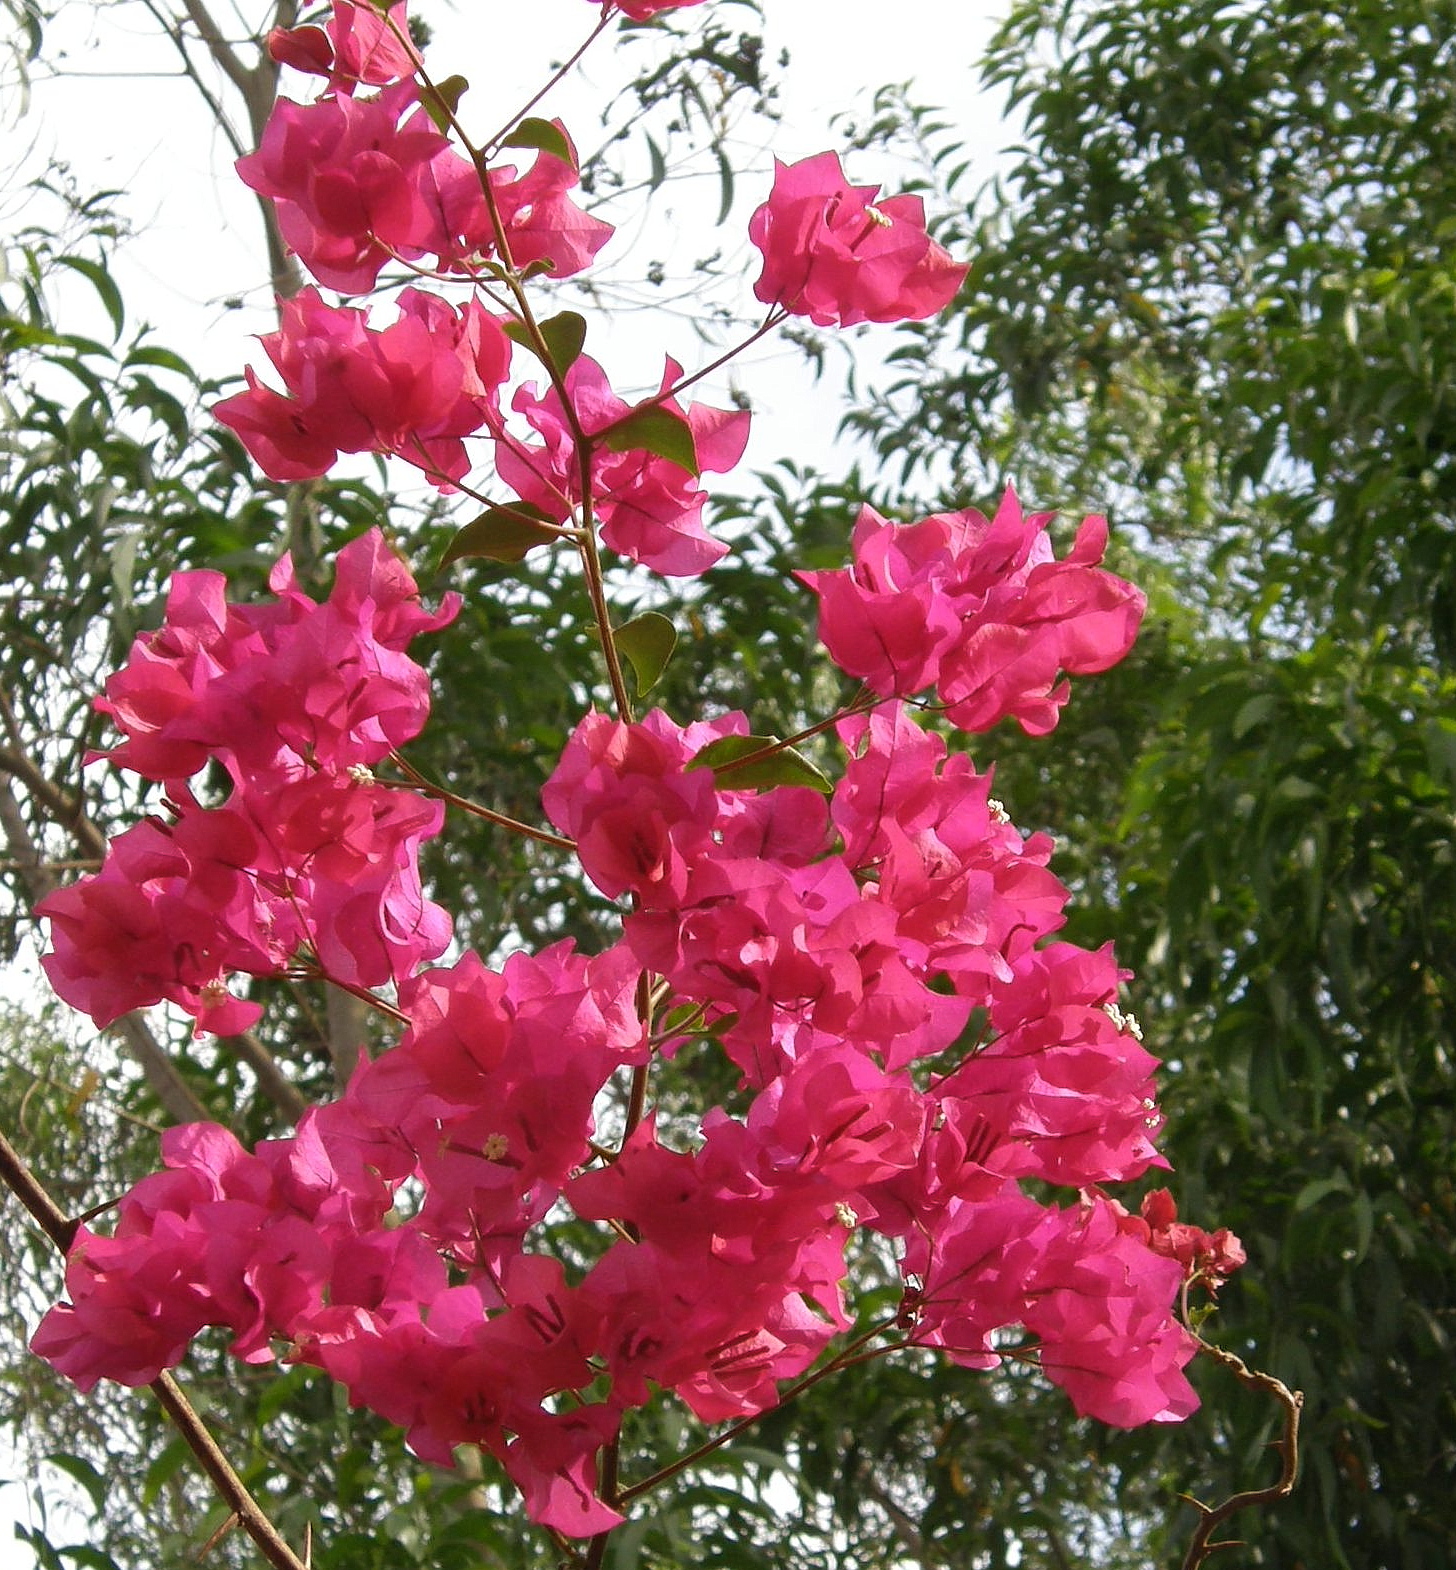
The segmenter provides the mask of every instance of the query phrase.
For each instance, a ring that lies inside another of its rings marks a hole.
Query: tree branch
[[[143,1017],[135,1012],[123,1016],[108,1027],[109,1032],[119,1039],[142,1071],[150,1088],[166,1112],[175,1120],[181,1123],[211,1121],[211,1114],[182,1077]]]
[[[1183,1562],[1183,1570],[1198,1570],[1215,1551],[1240,1545],[1236,1539],[1212,1541],[1213,1532],[1229,1517],[1249,1507],[1272,1503],[1289,1495],[1295,1487],[1298,1474],[1300,1416],[1304,1399],[1301,1391],[1292,1391],[1276,1377],[1259,1370],[1251,1370],[1239,1356],[1205,1341],[1197,1332],[1192,1332],[1200,1350],[1230,1370],[1248,1388],[1272,1393],[1283,1409],[1284,1425],[1278,1444],[1281,1460],[1280,1478],[1268,1487],[1236,1493],[1215,1507],[1188,1497],[1188,1503],[1201,1515]]]
[[[219,1046],[234,1055],[252,1070],[260,1091],[291,1121],[297,1122],[312,1104],[297,1086],[282,1073],[276,1060],[263,1043],[249,1031],[237,1035],[219,1038]]]
[[[233,45],[229,43],[216,21],[201,0],[182,0],[184,9],[214,61],[246,102],[254,89],[256,70],[244,64]]]
[[[207,1477],[274,1570],[308,1570],[304,1562],[293,1551],[274,1524],[257,1503],[172,1376],[164,1371],[150,1386],[161,1407],[193,1453]],[[78,1224],[65,1216],[4,1135],[0,1133],[0,1179],[14,1193],[59,1251],[68,1252]]]

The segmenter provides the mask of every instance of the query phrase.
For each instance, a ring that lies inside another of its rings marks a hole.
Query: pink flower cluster
[[[238,161],[238,174],[251,189],[274,200],[284,237],[319,283],[352,294],[372,289],[388,263],[433,258],[437,268],[467,275],[507,244],[513,265],[544,264],[563,277],[583,270],[611,236],[611,226],[586,214],[567,194],[577,186],[576,155],[563,128],[557,127],[568,156],[541,150],[525,174],[508,165],[491,170],[488,201],[475,166],[437,129],[420,100],[414,79],[408,78],[365,98],[339,88],[306,105],[281,98],[274,108],[258,151]]]
[[[434,295],[410,288],[399,295],[399,320],[382,330],[370,329],[365,311],[328,305],[310,287],[281,305],[281,330],[262,338],[263,346],[287,388],[286,397],[266,388],[250,369],[247,391],[214,406],[214,417],[237,432],[265,472],[276,481],[295,481],[324,475],[342,452],[392,453],[424,469],[442,489],[463,478],[471,467],[462,439],[499,416],[499,389],[508,375],[512,347],[498,320],[473,300],[459,310]]]
[[[195,1017],[199,1029],[233,1033],[257,1021],[261,1008],[228,992],[229,975],[277,976],[300,955],[345,986],[370,987],[397,980],[443,951],[450,937],[449,917],[422,894],[417,862],[419,846],[443,825],[441,804],[373,782],[370,768],[420,732],[428,712],[428,677],[404,651],[413,636],[439,628],[456,613],[454,597],[434,616],[420,608],[413,580],[376,531],[343,549],[329,601],[317,604],[298,587],[286,556],[270,576],[275,602],[258,608],[227,604],[224,577],[211,571],[180,574],[173,580],[164,628],[140,637],[98,704],[126,738],[104,756],[165,788],[167,810],[114,838],[100,873],[47,897],[37,909],[51,920],[53,950],[42,961],[56,993],[102,1026],[133,1009],[170,1001]],[[188,783],[214,761],[232,784],[225,802],[205,807]]]
[[[614,393],[601,365],[574,357],[544,391],[521,386],[511,404],[542,441],[524,440],[506,429],[499,398],[511,365],[506,328],[524,332],[522,320],[491,315],[475,299],[460,310],[417,288],[403,291],[397,321],[374,329],[363,311],[327,305],[312,288],[281,306],[281,327],[262,343],[286,390],[279,394],[248,371],[247,389],[214,409],[272,479],[287,482],[324,475],[342,453],[389,453],[421,467],[443,491],[462,484],[472,467],[463,440],[484,430],[493,439],[496,477],[516,499],[563,524],[589,501],[607,547],[666,576],[700,575],[727,551],[704,531],[698,473],[727,471],[741,460],[749,415],[676,402],[683,369],[670,359],[659,393],[635,407]],[[456,150],[422,103],[404,3],[381,10],[337,0],[325,25],[274,31],[268,43],[274,58],[325,80],[325,92],[312,104],[278,101],[258,152],[238,162],[243,181],[275,202],[284,236],[319,283],[348,293],[373,289],[391,261],[478,280],[488,263],[571,275],[587,267],[612,231],[575,205],[576,155],[560,122],[536,134],[538,155],[524,176],[511,167],[484,169]],[[772,192],[750,221],[749,236],[765,257],[758,298],[823,325],[897,321],[927,316],[949,303],[966,271],[929,238],[919,197],[876,200],[877,188],[848,185],[837,156],[826,153],[777,169]],[[614,439],[635,414],[657,411],[683,429],[670,454],[648,435],[639,447]],[[698,0],[622,0],[616,9],[639,22]],[[581,443],[588,446],[591,497],[581,495]]]
[[[837,154],[826,152],[788,166],[776,160],[774,184],[768,199],[750,219],[749,236],[765,260],[754,291],[758,299],[823,326],[924,319],[943,310],[953,298],[968,270],[928,237],[922,199],[907,195],[876,201],[878,187],[849,185]]]
[[[1088,518],[1063,561],[1009,491],[993,521],[968,511],[898,528],[865,509],[848,571],[806,573],[831,657],[882,701],[857,703],[837,722],[843,764],[833,787],[760,783],[765,753],[740,713],[690,724],[587,713],[569,740],[542,800],[600,895],[624,902],[621,940],[590,957],[563,943],[492,969],[472,952],[440,968],[451,926],[420,882],[419,847],[442,827],[439,803],[377,781],[373,768],[422,729],[429,688],[407,645],[443,624],[376,531],[345,548],[327,601],[306,596],[284,557],[265,606],[232,606],[217,573],[179,574],[160,631],[140,638],[100,702],[123,738],[104,756],[162,787],[164,811],[117,838],[99,874],[47,899],[52,985],[98,1023],[167,1000],[214,1032],[245,1029],[260,1013],[228,980],[302,969],[362,994],[385,988],[404,1027],[396,1045],[359,1067],[341,1098],[250,1153],[211,1124],[168,1132],[161,1170],[121,1199],[113,1237],[82,1227],[34,1347],[82,1386],[151,1381],[208,1325],[229,1329],[238,1358],[318,1366],[440,1464],[460,1445],[483,1446],[519,1484],[532,1519],[573,1537],[602,1533],[622,1519],[598,1459],[630,1411],[668,1391],[706,1424],[768,1409],[857,1321],[846,1248],[866,1237],[903,1280],[898,1340],[982,1369],[1009,1357],[1037,1362],[1082,1412],[1121,1426],[1180,1419],[1197,1404],[1183,1371],[1196,1346],[1173,1310],[1186,1280],[1225,1275],[1242,1260],[1236,1239],[1180,1225],[1164,1196],[1133,1217],[1100,1189],[1161,1167],[1152,1059],[1119,1002],[1116,960],[1056,939],[1069,893],[1049,869],[1050,840],[1020,834],[971,762],[924,728],[905,698],[933,685],[951,722],[978,731],[1009,715],[1035,733],[1055,726],[1071,675],[1105,669],[1126,653],[1144,606],[1139,592],[1100,568],[1106,524]],[[465,482],[467,438],[483,432],[525,515],[600,527],[607,546],[666,575],[702,573],[725,549],[703,529],[700,473],[729,470],[745,449],[747,415],[678,401],[686,377],[670,360],[658,393],[635,406],[617,395],[566,315],[550,326],[409,290],[384,328],[307,289],[263,343],[285,392],[257,381],[217,409],[275,480],[318,476],[343,452],[392,452],[445,488]],[[327,79],[316,104],[280,104],[244,179],[277,201],[286,236],[325,286],[369,289],[391,259],[518,283],[524,263],[584,267],[607,234],[569,200],[576,160],[559,127],[542,129],[532,170],[481,170],[456,153],[421,105],[405,14],[336,0],[329,23],[274,36],[274,57]],[[946,304],[964,273],[928,238],[919,202],[851,186],[828,154],[780,171],[750,230],[765,259],[759,298],[822,324],[918,318]],[[722,1054],[738,1071],[739,1111],[652,1103],[652,1071]],[[502,415],[512,335],[548,361],[549,387],[520,386]],[[554,1258],[554,1216],[598,1224],[595,1242]],[[637,21],[695,0],[619,0]]]
[[[1052,731],[1070,689],[1062,675],[1105,672],[1130,649],[1147,603],[1143,593],[1099,566],[1108,538],[1105,517],[1085,518],[1069,555],[1056,561],[1045,528],[1052,514],[1024,515],[1014,491],[1008,488],[993,520],[974,510],[936,515],[911,526],[896,526],[865,506],[854,529],[852,569],[797,574],[820,598],[820,637],[838,665],[881,695],[908,695],[934,685],[952,723],[967,731],[986,731],[1003,718],[1014,717],[1030,735]]]
[[[288,30],[276,28],[268,36],[268,48],[273,59],[306,74],[326,77],[326,92],[352,96],[355,87],[362,85],[387,85],[413,76],[421,60],[409,37],[406,5],[403,0],[383,14],[369,5],[361,5],[352,0],[335,0],[332,15],[324,27],[304,26]]]
[[[669,1389],[706,1423],[762,1411],[851,1324],[844,1248],[861,1226],[895,1248],[906,1283],[908,1339],[980,1368],[1011,1354],[1036,1358],[1082,1411],[1122,1425],[1183,1417],[1196,1402],[1182,1371],[1194,1348],[1170,1310],[1186,1271],[1171,1233],[1129,1217],[1095,1187],[1158,1167],[1151,1060],[1115,1003],[1121,976],[1110,954],[1052,942],[1066,899],[1043,837],[1023,838],[989,794],[990,782],[897,704],[841,724],[847,763],[831,801],[806,787],[743,788],[696,761],[706,748],[747,731],[741,714],[680,728],[659,711],[632,725],[588,714],[545,790],[546,808],[603,894],[633,900],[620,944],[591,960],[562,945],[494,972],[469,953],[450,969],[395,971],[406,1027],[398,1046],[360,1068],[341,1102],[308,1113],[295,1136],[246,1153],[219,1129],[176,1130],[165,1144],[167,1169],[126,1196],[114,1239],[83,1232],[72,1253],[65,1302],[44,1320],[35,1346],[78,1382],[150,1380],[206,1325],[227,1325],[239,1357],[313,1362],[406,1432],[420,1455],[444,1462],[461,1442],[490,1448],[520,1484],[533,1517],[565,1533],[594,1534],[620,1518],[596,1490],[594,1459],[630,1409]],[[379,655],[375,686],[319,668],[292,694],[309,734],[219,721],[258,708],[288,662],[284,627],[347,666],[364,604],[383,646],[427,624],[375,543],[350,547],[330,609],[289,598],[263,622],[230,608],[200,637],[196,587],[184,578],[167,629],[141,645],[105,700],[127,737],[111,756],[169,779],[213,755],[245,790],[262,777],[316,778],[315,757],[365,765],[418,723],[419,709],[397,699],[418,668]],[[613,1076],[666,1056],[720,1049],[733,1059],[751,1096],[743,1117],[711,1109],[695,1125],[649,1113],[610,1157],[596,1141],[601,1092]],[[608,1226],[598,1258],[570,1274],[540,1249],[546,1217],[559,1203]],[[1030,1198],[1022,1180],[1083,1190],[1068,1209]],[[971,1010],[985,1010],[986,1032],[966,1042]]]
[[[594,509],[607,546],[666,576],[698,576],[726,553],[727,546],[707,536],[701,521],[706,497],[691,473],[672,460],[638,448],[614,452],[600,438],[630,417],[634,409],[613,393],[603,369],[588,356],[579,357],[563,379],[578,428],[591,444],[590,479]],[[518,390],[512,405],[544,440],[539,444],[522,442],[501,432],[496,449],[496,473],[522,499],[563,522],[583,500],[575,433],[561,396],[553,387],[541,394],[529,383]],[[683,369],[669,359],[658,395],[648,403],[683,422],[690,437],[698,471],[727,472],[739,462],[748,439],[749,413],[714,409],[694,402],[684,411],[670,394]]]

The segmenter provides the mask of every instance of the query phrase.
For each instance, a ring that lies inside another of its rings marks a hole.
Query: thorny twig
[[[1213,1534],[1224,1521],[1246,1508],[1273,1503],[1288,1496],[1295,1489],[1298,1473],[1300,1419],[1304,1392],[1293,1390],[1269,1373],[1251,1368],[1234,1353],[1210,1343],[1188,1324],[1187,1295],[1189,1283],[1185,1285],[1183,1297],[1183,1318],[1201,1351],[1226,1368],[1247,1388],[1267,1392],[1279,1402],[1284,1414],[1284,1429],[1277,1443],[1281,1461],[1280,1477],[1268,1487],[1237,1492],[1214,1507],[1188,1496],[1183,1496],[1200,1516],[1183,1562],[1182,1570],[1198,1570],[1217,1550],[1241,1546],[1240,1539],[1213,1540]]]

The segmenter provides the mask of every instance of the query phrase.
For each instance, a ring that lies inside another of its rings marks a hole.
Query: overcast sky
[[[131,317],[154,324],[159,342],[177,348],[208,374],[222,376],[261,358],[252,336],[271,326],[257,210],[231,171],[232,156],[142,3],[124,0],[99,7],[73,0],[49,36],[67,74],[36,86],[32,111],[23,123],[42,153],[67,159],[83,188],[122,190],[122,208],[137,230],[114,265]],[[944,106],[988,171],[1004,140],[998,105],[977,91],[974,66],[1001,6],[944,0],[837,0],[831,5],[769,0],[765,25],[768,58],[787,50],[777,128],[745,124],[742,156],[760,167],[739,182],[744,198],[722,230],[714,230],[719,185],[712,169],[659,197],[645,225],[626,224],[599,262],[635,277],[660,253],[681,268],[715,246],[747,252],[742,226],[766,188],[770,152],[789,162],[840,143],[830,119],[867,104],[875,87],[910,80],[920,100]],[[437,77],[459,71],[473,82],[462,109],[468,124],[496,126],[591,29],[594,9],[580,0],[418,1],[416,8],[436,31],[428,59]],[[765,465],[784,452],[828,464],[839,409],[832,394],[813,390],[794,350],[769,344],[734,369],[733,383],[748,392],[759,415],[748,463]],[[622,388],[656,382],[664,352],[691,366],[702,357],[689,323],[634,319],[594,329],[590,347]],[[623,83],[624,62],[603,39],[541,109],[562,116],[584,150],[591,146],[602,107]],[[862,155],[849,165],[853,180],[895,188],[894,163]],[[75,307],[93,315],[77,328],[101,334],[104,319],[80,285]],[[752,23],[747,8],[723,3],[718,14],[731,27]],[[856,335],[856,352],[871,355],[884,336],[869,328]],[[746,254],[737,281],[741,308],[756,262]],[[236,0],[242,17],[263,12],[260,0]]]

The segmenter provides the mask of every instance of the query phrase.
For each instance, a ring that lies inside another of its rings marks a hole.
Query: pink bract
[[[615,394],[601,365],[583,354],[571,365],[564,387],[580,429],[592,441],[591,470],[594,505],[604,542],[614,551],[668,576],[692,576],[704,572],[726,553],[726,545],[709,537],[701,522],[706,497],[693,474],[670,459],[639,447],[616,451],[606,437],[613,427],[624,425],[636,410]],[[521,498],[562,522],[581,501],[581,482],[574,433],[556,388],[540,393],[529,383],[517,392],[512,405],[543,438],[543,444],[528,444],[504,433],[497,439],[496,462],[500,477]],[[686,426],[698,471],[727,472],[741,459],[748,437],[749,413],[691,404],[684,410],[674,398],[662,396],[682,375],[682,367],[668,359],[659,396],[640,408],[660,408]]]
[[[852,569],[797,574],[820,598],[820,636],[836,665],[884,696],[912,694],[934,684],[952,723],[965,730],[982,731],[1011,716],[1031,735],[1052,731],[1070,690],[1062,675],[1098,673],[1118,662],[1131,647],[1147,603],[1142,592],[1099,566],[1107,540],[1107,521],[1098,515],[1084,519],[1068,556],[1055,559],[1046,530],[1051,514],[1024,515],[1014,490],[1008,488],[992,520],[975,510],[933,516],[913,525],[897,526],[865,506],[854,528]]]
[[[359,85],[386,85],[412,76],[421,62],[409,38],[406,0],[391,6],[386,17],[369,5],[347,0],[333,0],[333,13],[324,27],[275,28],[268,36],[267,47],[272,59],[305,73],[327,76],[326,91],[350,93]]]
[[[876,201],[879,187],[849,185],[837,154],[826,152],[788,166],[776,160],[774,184],[768,199],[750,218],[748,236],[764,257],[763,269],[754,289],[757,299],[824,326],[923,319],[946,308],[968,271],[928,236],[921,198],[907,195]]]

